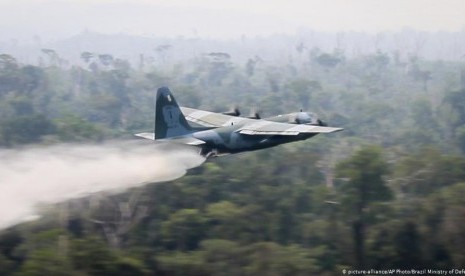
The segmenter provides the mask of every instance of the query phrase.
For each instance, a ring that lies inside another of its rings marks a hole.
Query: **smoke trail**
[[[191,149],[181,148],[176,148],[172,146],[158,145],[144,141],[137,141],[133,142],[110,142],[100,145],[64,145],[41,148],[30,148],[19,150],[6,150],[0,151],[0,229],[26,220],[35,218],[34,206],[40,203],[54,203],[102,191],[117,191],[151,182],[157,182],[170,180],[183,176],[187,169],[201,165],[205,160]]]

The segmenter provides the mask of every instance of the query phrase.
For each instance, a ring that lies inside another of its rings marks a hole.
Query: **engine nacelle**
[[[297,112],[295,116],[295,123],[298,124],[309,124],[313,122],[312,119],[313,119],[311,115],[312,114],[310,114],[306,112]]]
[[[327,124],[321,120],[320,120],[316,114],[309,112],[300,112],[296,113],[294,121],[297,124],[307,124],[321,126],[327,126]]]

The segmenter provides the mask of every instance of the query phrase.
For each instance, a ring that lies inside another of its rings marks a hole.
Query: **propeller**
[[[249,116],[245,117],[247,118],[252,119],[261,119],[260,112],[260,111],[255,108],[253,108]]]
[[[236,116],[236,117],[241,115],[241,113],[238,107],[234,107],[231,111],[226,112],[222,112],[222,114],[232,116]]]

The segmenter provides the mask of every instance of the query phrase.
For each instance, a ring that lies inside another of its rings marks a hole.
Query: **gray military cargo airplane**
[[[312,113],[300,112],[261,119],[257,113],[254,117],[239,117],[240,112],[226,113],[216,113],[184,107],[180,108],[168,87],[162,87],[157,90],[155,109],[155,133],[140,133],[135,136],[158,141],[166,141],[199,147],[200,154],[206,157],[211,157],[273,147],[278,145],[308,139],[320,133],[329,133],[344,130],[340,128],[328,127]]]

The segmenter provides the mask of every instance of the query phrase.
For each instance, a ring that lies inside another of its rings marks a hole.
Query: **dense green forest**
[[[463,61],[425,60],[414,54],[402,58],[398,52],[375,52],[348,58],[342,48],[331,52],[296,47],[296,57],[278,64],[252,56],[243,64],[232,61],[230,54],[221,52],[206,53],[189,60],[159,65],[141,61],[135,64],[110,54],[82,52],[82,65],[68,65],[53,49],[43,49],[42,64],[21,64],[12,55],[0,54],[0,147],[15,148],[33,144],[47,145],[65,142],[100,143],[109,139],[131,139],[133,133],[153,130],[153,97],[157,87],[168,85],[181,105],[215,111],[226,111],[233,106],[239,106],[243,113],[259,109],[263,117],[306,109],[316,113],[331,126],[343,127],[345,131],[271,149],[212,159],[175,181],[151,184],[114,195],[98,194],[45,207],[41,219],[0,231],[0,275],[339,275],[344,268],[388,269],[459,268],[465,265],[465,101],[465,65]]]

